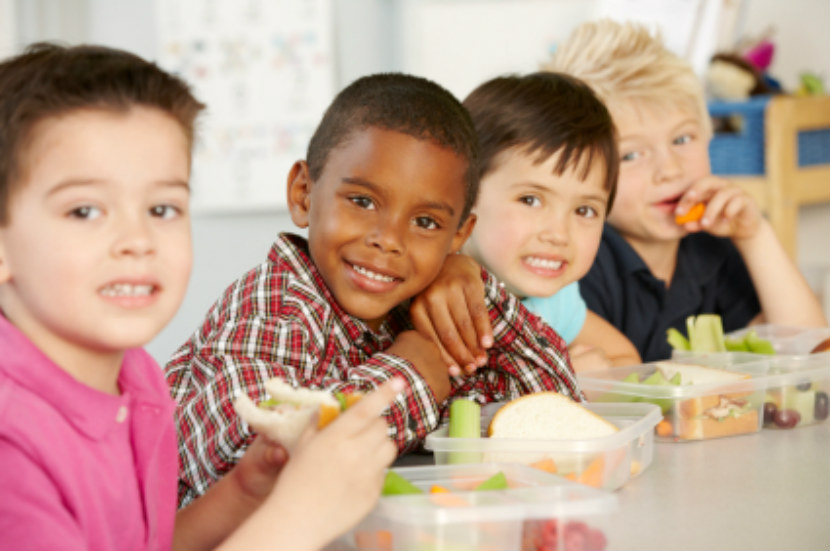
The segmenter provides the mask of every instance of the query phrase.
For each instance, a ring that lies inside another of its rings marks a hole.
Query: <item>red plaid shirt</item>
[[[471,376],[453,378],[451,396],[438,404],[426,382],[410,362],[386,352],[399,333],[412,328],[406,304],[394,308],[377,332],[342,310],[335,301],[309,256],[306,239],[284,233],[273,245],[267,260],[234,282],[210,310],[203,324],[166,364],[167,381],[178,404],[176,418],[179,431],[180,475],[179,497],[181,506],[202,493],[237,462],[254,436],[246,424],[236,416],[232,402],[239,393],[246,393],[256,402],[267,398],[263,382],[278,375],[296,386],[333,390],[369,391],[396,375],[408,381],[407,388],[387,412],[390,434],[401,452],[416,448],[447,414],[449,401],[464,396],[482,403],[511,399],[535,391],[553,390],[582,400],[562,338],[523,307],[519,300],[503,290],[494,277],[483,271],[495,344],[489,351],[489,363]]]

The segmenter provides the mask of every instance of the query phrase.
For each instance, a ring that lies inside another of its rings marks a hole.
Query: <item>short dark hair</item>
[[[31,141],[33,128],[42,120],[80,109],[98,109],[125,111],[136,105],[158,108],[174,118],[181,125],[192,151],[195,119],[205,105],[195,99],[186,83],[136,55],[125,51],[94,45],[65,46],[51,43],[37,43],[30,46],[20,55],[6,59],[0,65],[0,227],[9,221],[9,200],[14,186],[23,173],[26,148]]]
[[[537,72],[522,76],[512,75],[497,77],[482,84],[469,94],[463,103],[471,115],[480,141],[479,178],[494,168],[495,159],[501,152],[515,147],[524,148],[529,155],[537,154],[540,163],[559,151],[560,155],[555,170],[560,175],[570,166],[581,167],[580,176],[584,180],[597,158],[605,165],[605,189],[609,190],[608,209],[610,211],[616,191],[619,168],[619,157],[613,120],[606,106],[585,83],[571,76],[554,72]]]
[[[344,143],[356,132],[372,127],[404,133],[420,140],[427,140],[452,151],[468,161],[464,207],[460,221],[465,221],[476,199],[478,188],[478,140],[469,113],[451,93],[436,83],[421,77],[399,73],[380,73],[358,78],[339,93],[328,108],[309,143],[306,158],[311,180],[316,181],[321,175],[331,151]]]

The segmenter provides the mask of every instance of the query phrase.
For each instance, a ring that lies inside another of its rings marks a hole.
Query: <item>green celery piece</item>
[[[690,347],[692,351],[706,353],[726,352],[727,350],[724,340],[724,335],[721,317],[715,314],[702,314],[695,317],[690,316],[687,320],[687,324],[689,336]]]
[[[633,372],[629,374],[623,379],[622,378],[622,382],[629,383],[639,383],[639,376],[637,372]]]
[[[659,386],[664,385],[668,385],[669,381],[665,377],[662,371],[656,370],[642,381],[643,384],[652,385],[657,385]]]
[[[448,437],[453,438],[481,438],[481,407],[477,402],[466,399],[455,399],[450,406]],[[481,452],[471,451],[451,451],[448,455],[448,463],[452,464],[471,463],[481,462]]]
[[[401,475],[393,471],[389,470],[386,473],[382,490],[382,496],[398,495],[419,494],[423,493],[423,491]]]
[[[635,402],[642,401],[640,397],[635,395],[618,393],[619,392],[607,392],[595,398],[595,401],[602,402]],[[636,384],[640,382],[638,372],[631,372],[619,382],[626,383],[632,383]]]
[[[334,395],[335,398],[338,402],[340,411],[345,411],[347,407],[347,399],[345,394],[340,392],[335,392]]]
[[[507,480],[505,475],[501,470],[475,487],[475,491],[481,491],[502,490],[508,488]]]
[[[642,381],[643,384],[655,386],[668,386],[674,384],[666,378],[662,371],[658,370],[651,374]],[[642,401],[658,405],[664,413],[670,408],[673,402],[672,398],[659,398],[643,397]]]
[[[689,340],[679,331],[676,328],[670,327],[666,332],[667,341],[673,349],[678,350],[690,350]]]
[[[746,338],[725,338],[725,344],[727,351],[734,352],[749,352],[750,350],[746,341]]]
[[[758,354],[774,355],[776,352],[771,342],[758,336],[756,331],[752,328],[745,336],[744,340],[747,347],[750,352]]]
[[[681,385],[681,374],[682,373],[678,372],[674,374],[674,375],[669,381],[670,384],[678,386]]]

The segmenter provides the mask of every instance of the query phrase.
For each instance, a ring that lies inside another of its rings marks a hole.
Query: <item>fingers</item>
[[[463,373],[457,364],[464,365],[464,359],[458,360],[450,354],[444,346],[433,324],[435,320],[427,313],[426,300],[420,297],[416,302],[413,302],[410,308],[411,319],[416,330],[425,338],[429,339],[435,344],[439,351],[443,361],[448,367],[449,375],[458,376]]]
[[[692,221],[682,224],[685,228],[691,231],[697,231],[710,228],[720,219],[731,219],[740,215],[747,206],[749,199],[744,190],[729,180],[714,176],[709,176],[698,181],[682,196],[675,211],[676,215],[684,215],[696,204],[702,201],[705,205],[705,211],[699,221]]]
[[[485,294],[483,281],[477,288],[469,287],[465,288],[465,295],[473,325],[477,338],[477,343],[482,349],[484,361],[486,364],[486,354],[485,350],[489,348],[493,345],[494,340],[488,307],[484,299]],[[484,363],[478,363],[479,367]]]
[[[456,293],[447,298],[445,303],[433,305],[433,316],[436,321],[435,327],[442,345],[455,360],[468,374],[475,371],[480,356],[485,355],[479,344],[479,339],[470,308],[465,295],[461,293]]]
[[[389,406],[401,392],[405,387],[405,383],[403,379],[396,377],[385,382],[373,391],[367,394],[359,401],[342,414],[333,422],[336,423],[342,420],[353,419],[358,420],[359,424],[364,426],[373,420],[377,419]]]

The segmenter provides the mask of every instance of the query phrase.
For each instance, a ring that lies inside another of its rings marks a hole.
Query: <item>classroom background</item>
[[[189,289],[178,315],[147,349],[162,364],[201,322],[206,311],[229,283],[264,259],[277,233],[296,230],[284,208],[285,175],[294,159],[303,156],[306,141],[326,105],[337,91],[360,75],[382,71],[406,71],[434,79],[462,98],[480,82],[501,73],[533,71],[578,22],[601,16],[635,19],[660,29],[668,46],[688,59],[702,76],[713,53],[734,47],[739,39],[768,36],[776,46],[769,72],[788,92],[798,89],[802,72],[811,72],[830,90],[830,0],[516,0],[0,0],[0,57],[10,55],[35,40],[58,40],[70,43],[91,42],[127,49],[177,72],[194,83],[197,95],[209,104],[209,116],[202,129],[194,169],[193,229],[194,267]],[[830,202],[800,206],[796,223],[795,260],[830,314]]]

